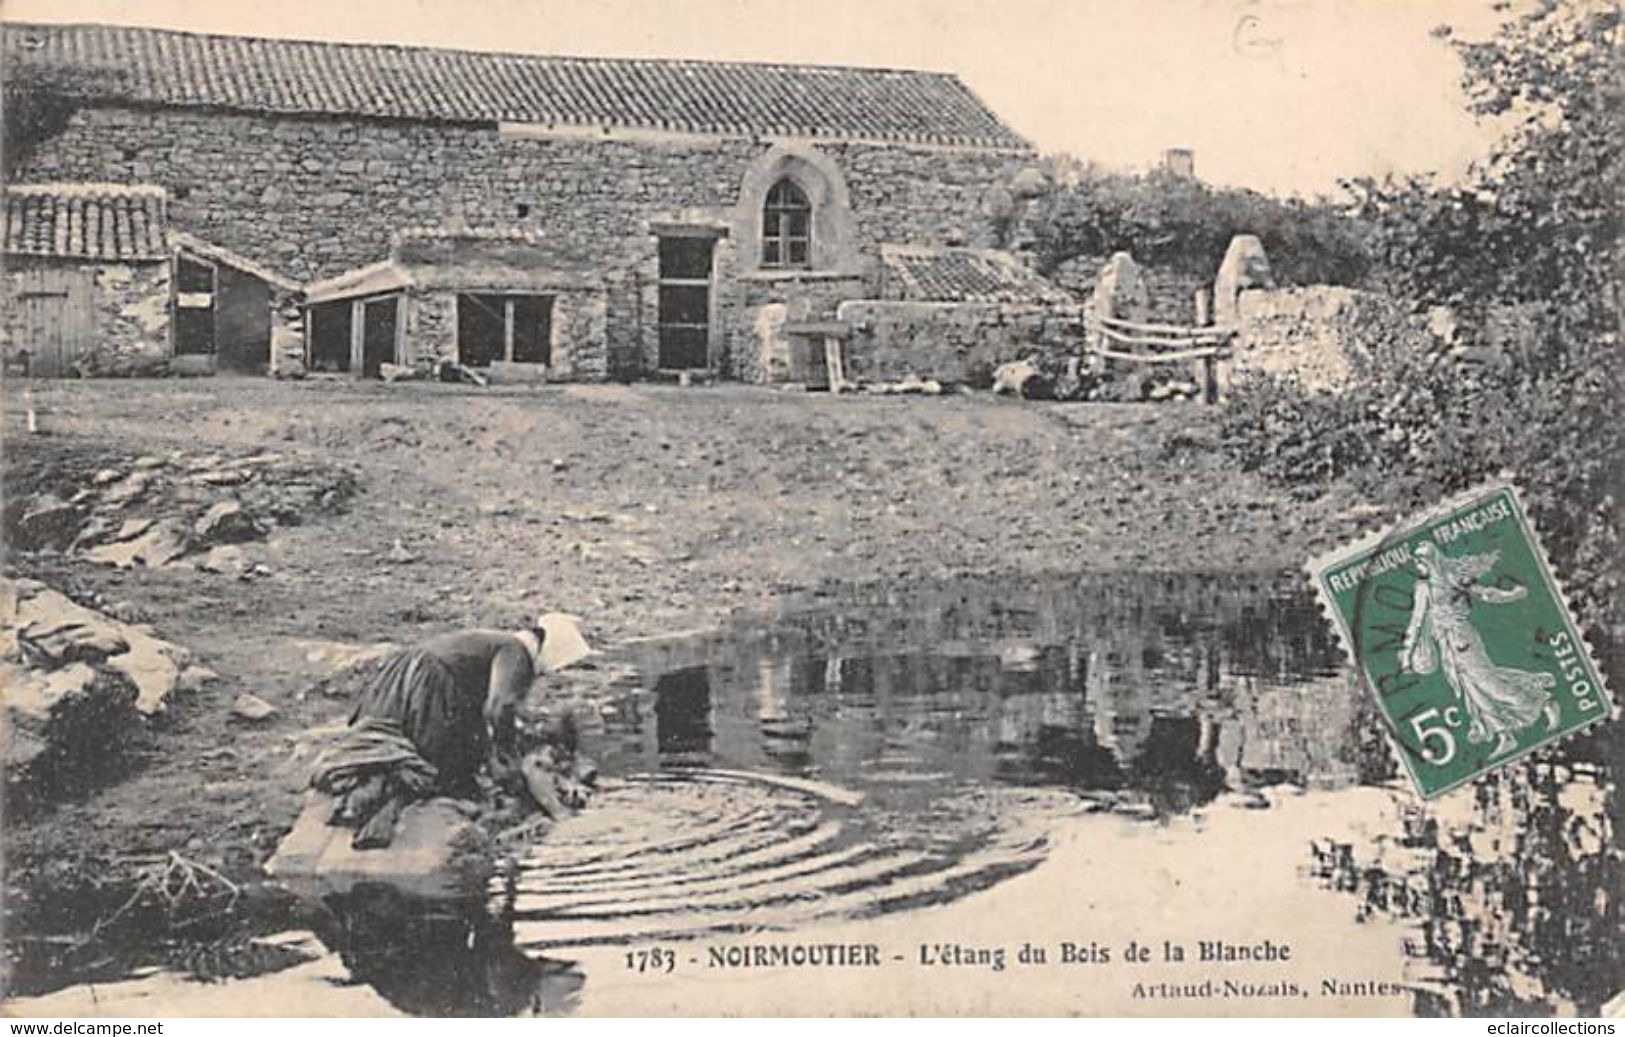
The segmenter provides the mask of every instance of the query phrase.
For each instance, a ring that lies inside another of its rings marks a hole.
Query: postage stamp
[[[1599,668],[1581,635],[1513,485],[1498,483],[1476,489],[1401,522],[1394,528],[1310,561],[1307,569],[1358,671],[1382,712],[1398,754],[1423,798],[1434,797],[1612,714],[1613,704]]]

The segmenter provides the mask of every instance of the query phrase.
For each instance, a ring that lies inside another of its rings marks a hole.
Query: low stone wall
[[[1318,286],[1245,290],[1239,296],[1237,331],[1229,373],[1233,379],[1260,375],[1293,379],[1311,390],[1334,391],[1350,383],[1361,363],[1369,360],[1377,347],[1398,337],[1414,335],[1418,331],[1396,302],[1384,296],[1339,286]]]
[[[1084,336],[1082,307],[984,303],[934,303],[863,300],[842,303],[837,316],[854,330],[847,346],[847,374],[858,381],[894,381],[910,375],[946,382],[982,386],[990,383],[993,369],[1006,361],[1043,353],[1075,353],[1081,348]]]
[[[785,322],[834,321],[846,301],[864,297],[873,284],[863,274],[841,275],[806,274],[744,277],[736,282],[737,305],[731,309],[736,321],[726,329],[730,345],[728,374],[746,382],[769,383],[821,381],[824,377],[822,345],[797,340],[781,331]]]

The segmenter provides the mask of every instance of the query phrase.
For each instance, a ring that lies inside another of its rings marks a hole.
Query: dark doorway
[[[659,367],[664,370],[690,370],[709,368],[710,306],[712,263],[715,239],[709,236],[672,236],[659,239],[659,300],[658,305]]]
[[[174,279],[174,351],[176,355],[211,355],[215,353],[215,315],[216,271],[214,265],[183,256],[177,256]]]
[[[505,352],[505,307],[502,295],[468,294],[458,295],[457,307],[459,362],[467,367],[487,367],[495,360],[503,360]]]
[[[387,297],[368,301],[363,304],[362,340],[362,372],[365,377],[379,377],[382,363],[397,363],[397,341],[399,297]]]
[[[313,372],[346,372],[350,370],[351,348],[351,302],[346,300],[310,305],[307,315],[307,366]]]
[[[271,287],[265,280],[221,264],[217,269],[215,303],[215,340],[218,366],[223,369],[248,373],[262,373],[268,368],[270,357],[272,297]]]

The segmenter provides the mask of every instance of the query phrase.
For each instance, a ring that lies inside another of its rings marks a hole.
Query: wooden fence
[[[1198,364],[1203,401],[1214,404],[1218,398],[1217,362],[1230,356],[1229,344],[1235,329],[1210,326],[1187,326],[1136,322],[1108,316],[1090,315],[1089,320],[1089,337],[1085,357],[1139,365]]]

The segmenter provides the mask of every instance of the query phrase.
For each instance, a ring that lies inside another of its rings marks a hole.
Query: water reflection
[[[644,646],[632,655],[646,682],[619,702],[598,747],[613,771],[718,765],[824,778],[895,801],[902,786],[983,784],[1060,785],[1083,791],[1118,791],[1170,816],[1211,801],[1221,790],[1289,781],[1333,787],[1380,774],[1389,764],[1379,738],[1370,752],[1362,702],[1341,672],[1339,652],[1313,604],[1278,580],[1241,576],[1105,576],[1053,581],[983,579],[901,591],[870,587],[764,627]]]
[[[669,772],[659,783],[626,782],[530,853],[516,878],[501,922],[482,909],[427,910],[380,891],[326,905],[320,935],[353,975],[404,1012],[435,1015],[499,1015],[567,1011],[583,985],[579,970],[540,956],[666,937],[786,929],[943,903],[1043,865],[1056,814],[1100,809],[1170,827],[1154,834],[1200,855],[1211,843],[1225,792],[1239,805],[1269,808],[1278,785],[1324,790],[1327,802],[1384,800],[1370,785],[1389,787],[1398,821],[1358,842],[1306,821],[1301,846],[1318,836],[1300,892],[1328,885],[1327,910],[1349,929],[1383,915],[1412,925],[1410,976],[1422,1011],[1511,1015],[1595,1009],[1625,987],[1618,893],[1625,885],[1618,839],[1621,801],[1610,767],[1621,755],[1613,728],[1482,779],[1473,788],[1425,806],[1400,785],[1378,714],[1344,669],[1339,648],[1297,576],[1100,575],[1061,580],[981,578],[929,586],[857,588],[775,620],[627,650],[636,672],[588,717],[587,746],[609,776]],[[796,790],[701,786],[710,767],[825,781],[865,793],[861,807],[832,807]],[[1132,868],[1145,843],[1110,841],[1140,824],[1109,821],[1092,850],[1103,868]],[[1176,820],[1205,809],[1203,824]]]
[[[1604,767],[1582,760],[1559,761],[1553,758],[1520,762],[1479,779],[1471,788],[1434,805],[1402,800],[1402,830],[1379,835],[1364,845],[1330,842],[1316,847],[1317,871],[1325,881],[1358,897],[1360,915],[1383,914],[1412,921],[1415,930],[1407,951],[1414,957],[1412,971],[1431,1011],[1442,1014],[1522,1015],[1552,1012],[1594,1014],[1625,987],[1625,942],[1622,938],[1620,896],[1625,887],[1625,868],[1616,838],[1620,798]],[[1586,755],[1585,745],[1562,752],[1565,756]]]
[[[410,899],[388,886],[359,886],[352,894],[325,898],[313,926],[320,941],[341,958],[353,982],[367,984],[396,1009],[413,1015],[443,1017],[532,1016],[558,1014],[575,1006],[586,977],[570,963],[525,955],[515,948],[510,923],[491,917],[481,902],[468,904]]]

